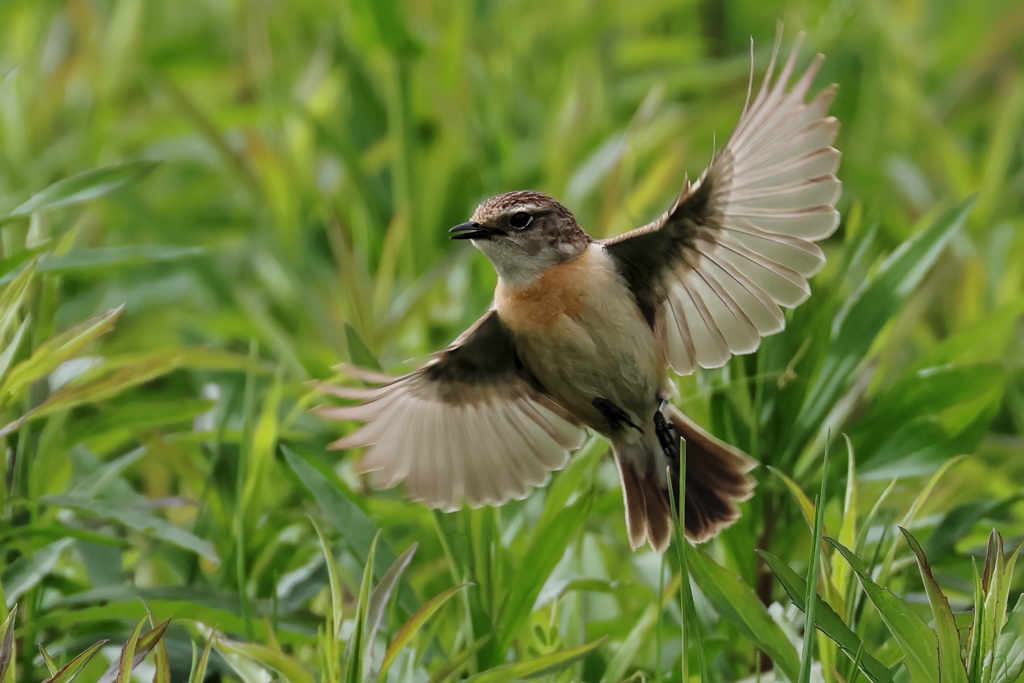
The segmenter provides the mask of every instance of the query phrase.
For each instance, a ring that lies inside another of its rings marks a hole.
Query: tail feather
[[[757,465],[754,460],[738,449],[719,440],[698,426],[672,405],[666,408],[668,418],[674,429],[686,441],[686,480],[685,529],[687,537],[697,542],[709,539],[737,520],[740,514],[736,504],[751,498],[755,481],[747,473]],[[673,489],[678,501],[678,471],[673,478]]]
[[[740,517],[736,504],[751,497],[754,482],[747,474],[757,463],[741,451],[717,439],[698,426],[670,405],[666,410],[666,416],[677,434],[686,440],[686,469],[685,534],[692,541],[699,542],[709,539]],[[674,498],[679,501],[677,461],[671,462],[665,458],[656,438],[646,438],[635,444],[613,443],[613,450],[621,479],[630,545],[634,550],[648,540],[655,551],[661,552],[667,547],[671,533],[671,510],[665,471],[666,464],[670,466]]]

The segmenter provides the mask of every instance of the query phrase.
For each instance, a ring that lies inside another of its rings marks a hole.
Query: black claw
[[[626,424],[643,434],[643,429],[634,423],[627,412],[612,401],[601,397],[597,397],[592,400],[592,405],[597,408],[608,421],[614,430],[621,424]]]
[[[666,419],[660,408],[654,414],[655,431],[662,449],[666,457],[670,462],[678,465],[679,455],[679,438],[671,424]]]
[[[655,430],[669,468],[669,479],[675,500],[680,501],[680,439],[674,428],[665,417],[662,411],[667,401],[663,401],[654,415]]]

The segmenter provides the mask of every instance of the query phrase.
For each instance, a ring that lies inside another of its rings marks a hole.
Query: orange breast
[[[557,324],[563,315],[576,319],[583,311],[587,294],[594,284],[594,277],[600,275],[592,271],[602,270],[592,262],[592,258],[587,252],[572,262],[550,267],[538,278],[527,286],[516,288],[505,286],[500,280],[495,292],[495,303],[501,319],[514,331],[523,332],[540,328],[549,328]]]

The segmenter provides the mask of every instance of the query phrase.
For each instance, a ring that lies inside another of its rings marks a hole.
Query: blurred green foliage
[[[824,531],[855,552],[927,620],[930,588],[895,524],[912,527],[965,637],[976,592],[971,559],[983,557],[991,525],[1013,540],[1024,534],[1024,321],[1024,7],[1012,0],[673,1],[405,0],[4,0],[0,5],[0,429],[6,441],[0,584],[8,607],[18,604],[16,662],[7,679],[47,678],[36,642],[61,666],[100,639],[127,642],[142,615],[175,619],[162,639],[174,681],[188,679],[191,653],[216,627],[224,636],[198,670],[243,681],[364,679],[409,680],[616,680],[680,676],[679,556],[628,551],[617,478],[600,440],[593,439],[547,489],[503,508],[432,514],[391,492],[370,492],[349,469],[353,455],[324,449],[347,426],[322,424],[306,410],[325,400],[305,384],[343,360],[407,369],[455,337],[488,306],[495,275],[481,255],[448,241],[446,231],[492,193],[532,187],[557,196],[596,237],[617,234],[657,216],[727,137],[747,95],[751,36],[756,79],[763,73],[780,19],[788,42],[805,29],[804,60],[817,50],[829,56],[816,83],[838,82],[843,221],[809,299],[758,353],[679,380],[681,408],[761,461],[758,490],[738,524],[688,558],[702,647],[712,680],[738,680],[768,667],[796,679],[802,617],[755,549],[807,576],[815,505],[800,492],[825,484]],[[854,573],[832,546],[821,547],[822,596],[863,642],[862,660],[901,673],[902,648],[855,587]],[[821,637],[815,656],[827,681],[852,670],[852,656]],[[855,461],[821,455],[830,435],[848,434]],[[97,680],[107,665],[97,656],[78,680]],[[1009,577],[1011,604],[1021,590]]]

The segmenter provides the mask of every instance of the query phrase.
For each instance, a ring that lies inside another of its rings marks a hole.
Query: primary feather
[[[784,328],[783,307],[795,307],[810,295],[807,279],[824,265],[824,255],[814,242],[833,234],[840,217],[834,206],[842,187],[835,175],[841,154],[831,146],[839,129],[838,121],[826,114],[835,94],[834,86],[826,88],[807,104],[805,98],[824,57],[818,56],[789,90],[799,45],[799,39],[774,83],[775,52],[760,91],[745,109],[729,141],[697,182],[686,186],[673,207],[654,223],[606,242],[650,322],[658,327],[670,364],[679,374],[691,374],[697,366],[712,368],[725,364],[731,355],[756,351],[762,337]]]

